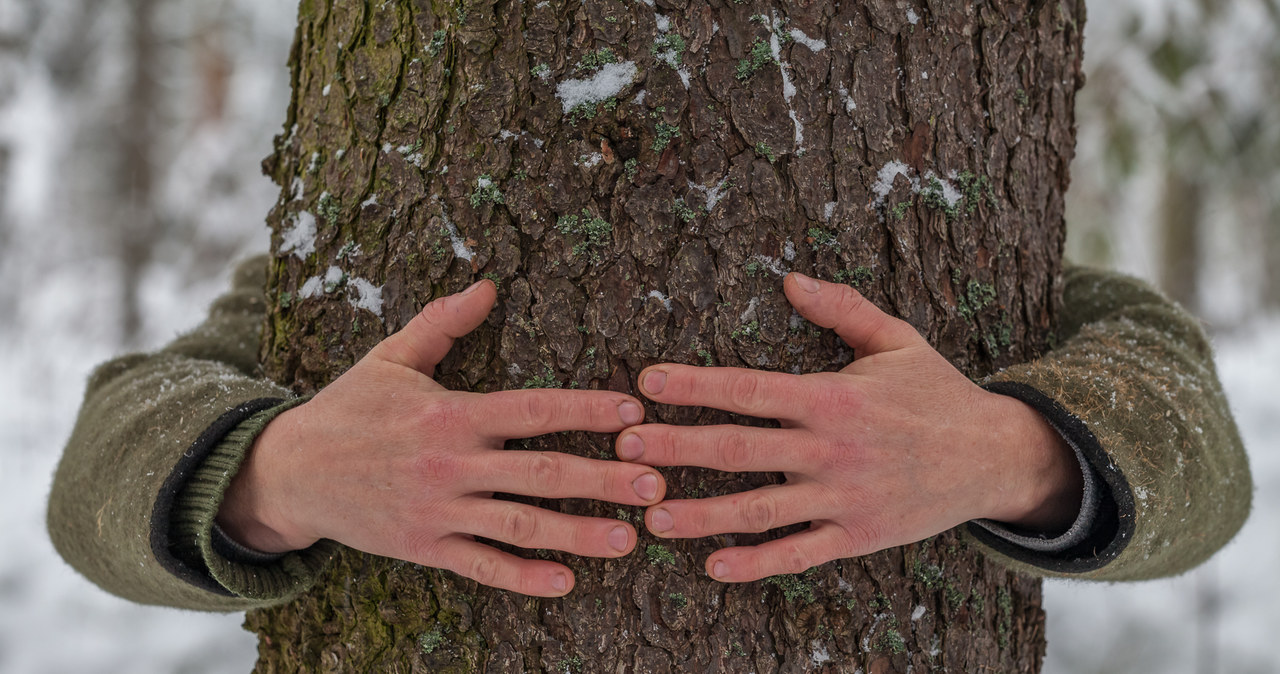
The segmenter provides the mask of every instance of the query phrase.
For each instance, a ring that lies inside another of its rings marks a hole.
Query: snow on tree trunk
[[[276,251],[262,356],[268,375],[303,392],[325,385],[432,299],[486,276],[499,283],[500,302],[491,318],[441,365],[439,380],[448,387],[484,391],[535,386],[632,390],[643,366],[666,361],[804,372],[837,369],[853,356],[834,336],[795,317],[779,289],[789,269],[852,284],[915,326],[962,370],[974,376],[1040,354],[1052,333],[1063,233],[1063,199],[1074,142],[1073,104],[1080,77],[1082,2],[935,4],[930,8],[888,0],[843,3],[679,0],[426,3],[303,0],[292,60],[294,95],[285,132],[265,166],[283,190],[270,218]],[[1039,583],[990,564],[954,534],[789,576],[734,586],[709,581],[701,566],[712,549],[759,535],[670,542],[644,535],[639,508],[570,500],[543,506],[637,522],[642,533],[637,552],[621,560],[580,559],[549,551],[525,552],[571,565],[579,579],[571,596],[547,601],[484,588],[452,574],[353,552],[344,553],[323,583],[291,605],[250,614],[247,625],[261,635],[259,671],[585,672],[1038,671],[1045,647]],[[674,468],[667,471],[671,496],[697,497],[741,490],[781,478]],[[561,433],[515,445],[612,458],[611,436]],[[680,424],[725,422],[720,412],[649,405],[649,420]]]

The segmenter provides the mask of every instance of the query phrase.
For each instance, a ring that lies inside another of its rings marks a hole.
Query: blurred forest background
[[[154,348],[201,319],[205,305],[226,283],[229,260],[267,249],[264,217],[279,193],[257,168],[282,124],[290,88],[285,64],[293,33],[296,0],[0,0],[0,672],[246,672],[254,659],[254,640],[238,628],[239,616],[211,616],[133,606],[104,594],[75,575],[54,554],[43,532],[43,501],[90,367],[123,350]],[[1079,150],[1068,200],[1069,256],[1079,262],[1116,267],[1149,279],[1204,318],[1218,345],[1220,368],[1250,450],[1257,484],[1254,515],[1238,540],[1202,570],[1174,580],[1110,586],[1055,582],[1046,585],[1049,620],[1049,674],[1120,672],[1275,672],[1280,666],[1271,641],[1279,625],[1280,569],[1280,406],[1273,377],[1280,367],[1280,0],[1115,0],[1092,5],[1086,35],[1087,85],[1079,100]]]

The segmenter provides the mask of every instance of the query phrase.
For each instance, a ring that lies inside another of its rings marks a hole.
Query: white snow
[[[724,180],[719,180],[711,187],[699,185],[691,180],[687,180],[687,186],[691,189],[698,191],[705,197],[705,203],[704,208],[709,213],[714,210],[716,206],[723,197],[729,188],[728,183]]]
[[[826,646],[816,639],[810,642],[811,649],[810,660],[812,664],[820,666],[828,662],[832,659]]]
[[[455,256],[469,262],[474,258],[475,254],[466,244],[458,229],[448,216],[447,208],[437,195],[433,195],[432,200],[441,206],[441,218],[449,234],[452,249]],[[493,183],[483,176],[477,180],[478,187],[485,187]]]
[[[857,107],[856,103],[852,98],[848,89],[843,83],[838,83],[837,90],[844,104],[844,107],[847,113],[852,113]]]
[[[911,25],[916,25],[920,18],[913,8],[908,8],[906,13],[906,17],[908,21]]]
[[[918,180],[911,178],[911,168],[904,163],[894,160],[890,160],[884,164],[877,173],[877,177],[870,190],[877,196],[873,205],[877,207],[883,204],[891,190],[896,177],[900,175],[905,177],[912,181],[913,191],[918,189]]]
[[[503,129],[499,135],[501,139],[508,140],[524,136],[528,136],[537,148],[541,149],[544,145],[544,141],[533,136],[526,130],[522,130],[518,133]],[[447,171],[442,171],[443,173]]]
[[[305,260],[307,256],[315,252],[315,245],[317,230],[315,217],[310,212],[302,211],[297,214],[293,226],[282,233],[282,242],[280,248],[280,252],[290,252],[300,259]]]
[[[661,302],[668,313],[672,313],[672,300],[663,293],[658,290],[651,290],[647,295],[648,298],[657,299]]]
[[[382,318],[383,299],[382,294],[382,286],[375,286],[365,278],[353,277],[348,282],[348,288],[352,288],[357,292],[354,298],[349,292],[347,298],[350,303],[357,308],[368,310],[379,318]]]
[[[582,166],[588,168],[593,168],[603,161],[603,155],[597,151],[589,154],[579,156],[574,165]]]
[[[775,258],[761,254],[755,254],[751,259],[759,264],[772,273],[779,276],[784,276],[789,272],[785,264],[781,261]],[[751,306],[754,310],[754,305]]]
[[[557,86],[556,95],[562,101],[563,112],[567,113],[579,104],[600,102],[616,95],[631,84],[639,70],[632,60],[605,65],[591,77],[586,79],[570,79],[560,82]]]
[[[312,276],[307,279],[299,289],[298,294],[300,298],[307,299],[322,295],[324,291],[324,281],[322,277],[318,276]]]
[[[788,108],[788,112],[793,124],[793,132],[797,155],[803,152],[804,130],[791,102],[796,93],[796,89],[791,80],[789,71],[790,65],[781,57],[781,45],[778,35],[782,28],[782,20],[777,17],[776,11],[771,11],[771,23],[773,30],[770,31],[770,47],[771,53],[780,70],[783,86],[783,96]]]
[[[788,32],[795,42],[804,46],[815,52],[819,52],[827,47],[826,41],[821,39],[811,38],[801,30],[793,28]]]

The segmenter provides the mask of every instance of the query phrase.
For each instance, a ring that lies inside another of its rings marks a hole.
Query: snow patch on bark
[[[566,114],[576,106],[589,103],[598,103],[617,95],[633,81],[638,71],[636,64],[632,60],[605,65],[591,77],[586,79],[569,79],[557,84],[556,96],[561,99],[563,110]]]
[[[315,216],[307,211],[301,211],[297,215],[293,226],[283,232],[280,252],[290,253],[302,260],[315,251],[315,245],[317,230]]]

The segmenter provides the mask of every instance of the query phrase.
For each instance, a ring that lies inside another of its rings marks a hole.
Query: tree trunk
[[[934,4],[928,8],[883,0],[846,3],[676,0],[511,3],[337,2],[303,0],[292,59],[294,96],[285,133],[264,165],[283,190],[272,216],[275,254],[262,356],[268,375],[303,392],[324,386],[429,301],[486,275],[499,283],[500,303],[484,327],[459,342],[438,373],[444,386],[483,391],[540,385],[630,391],[640,369],[661,360],[806,372],[839,369],[853,356],[835,337],[795,317],[780,291],[782,274],[794,270],[855,285],[884,308],[908,320],[972,377],[1038,355],[1051,337],[1062,243],[1063,199],[1074,142],[1073,101],[1079,85],[1083,2]],[[730,540],[657,541],[640,527],[638,552],[620,560],[578,559],[547,550],[528,553],[565,562],[577,572],[577,589],[564,599],[542,600],[484,588],[452,574],[347,551],[315,590],[285,607],[251,613],[246,624],[261,635],[258,671],[573,672],[1038,671],[1045,647],[1039,583],[991,564],[954,534],[757,583],[725,586],[705,577],[702,560]],[[672,496],[704,496],[741,490],[781,478],[674,468],[666,471]],[[517,445],[611,458],[611,436],[560,433]],[[650,422],[724,423],[722,413],[649,405]],[[641,509],[572,500],[547,506],[641,523]]]

